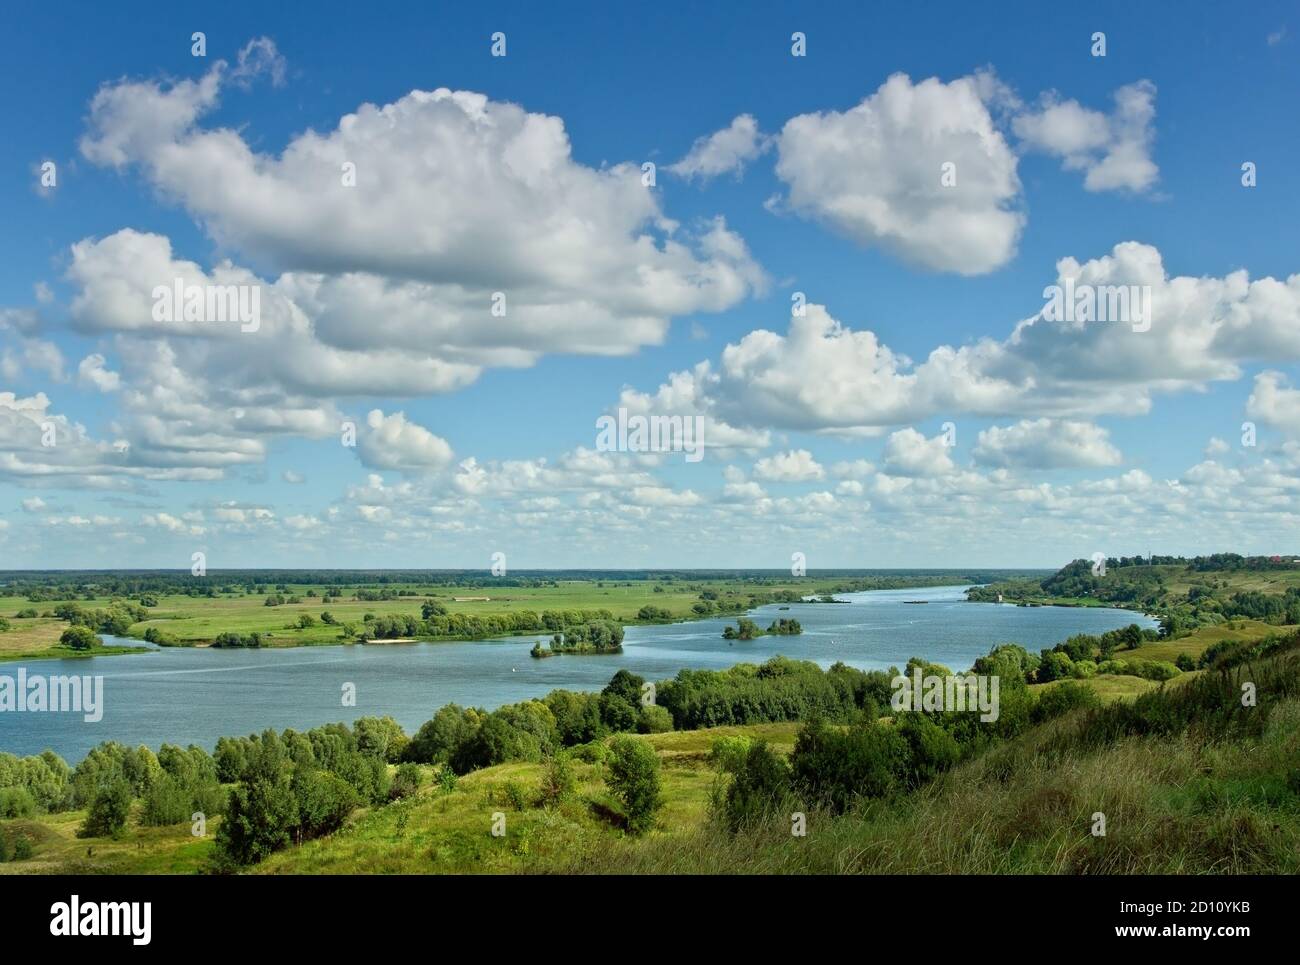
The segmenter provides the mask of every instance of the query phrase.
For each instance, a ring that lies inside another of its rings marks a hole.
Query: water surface
[[[479,642],[333,646],[266,650],[156,649],[144,654],[22,662],[29,675],[91,674],[104,676],[104,714],[100,722],[87,724],[79,713],[0,713],[0,750],[23,755],[51,748],[71,762],[79,761],[91,747],[105,740],[148,745],[196,743],[210,749],[218,737],[247,734],[269,727],[307,729],[327,722],[391,714],[411,734],[446,702],[489,708],[543,694],[553,689],[599,690],[620,667],[657,682],[685,667],[723,669],[741,661],[760,662],[775,654],[812,660],[826,668],[838,660],[867,670],[901,666],[913,655],[962,671],[997,643],[1015,641],[1035,651],[1080,632],[1099,633],[1132,623],[1155,628],[1156,621],[1131,611],[1095,608],[1022,607],[965,602],[963,586],[845,593],[846,604],[763,606],[749,615],[764,628],[777,617],[798,618],[805,631],[798,637],[764,637],[748,642],[722,640],[722,629],[735,618],[659,626],[628,627],[621,655],[529,657],[534,635]],[[355,685],[356,707],[342,706],[343,687]],[[0,675],[16,676],[20,663],[4,663]],[[139,645],[140,641],[105,638],[105,642]]]

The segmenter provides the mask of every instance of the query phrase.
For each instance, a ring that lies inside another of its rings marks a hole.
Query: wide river
[[[963,671],[998,642],[1017,642],[1035,651],[1081,632],[1096,634],[1132,623],[1154,628],[1156,621],[1132,611],[1094,608],[1023,607],[965,602],[964,586],[842,594],[850,603],[762,607],[750,615],[764,628],[777,616],[796,617],[805,629],[802,635],[732,643],[721,638],[722,628],[735,619],[712,619],[673,625],[628,627],[622,654],[532,659],[528,651],[539,635],[478,642],[332,646],[266,650],[160,649],[137,655],[0,663],[0,676],[16,677],[20,665],[31,675],[103,675],[103,719],[91,724],[75,713],[0,712],[0,750],[26,756],[50,748],[74,764],[94,745],[110,739],[130,745],[198,744],[210,750],[219,736],[243,735],[269,727],[307,729],[327,722],[390,714],[411,734],[446,702],[488,708],[544,694],[553,689],[599,690],[620,667],[658,682],[685,668],[724,668],[743,661],[760,662],[775,654],[813,660],[825,668],[838,660],[867,670],[902,666],[914,655]],[[344,687],[355,687],[356,706],[343,706]],[[107,637],[106,643],[139,643]]]

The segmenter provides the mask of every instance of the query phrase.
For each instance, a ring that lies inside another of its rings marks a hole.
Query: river
[[[844,593],[845,603],[761,607],[749,615],[764,628],[779,616],[799,619],[803,635],[731,642],[721,638],[722,628],[735,619],[711,619],[672,625],[628,627],[622,654],[531,659],[529,650],[539,635],[478,642],[359,645],[256,650],[156,649],[144,654],[26,661],[20,665],[31,675],[103,675],[103,719],[91,724],[75,713],[0,712],[0,750],[26,756],[50,748],[73,764],[105,739],[157,749],[161,743],[198,744],[210,750],[218,737],[247,734],[269,727],[307,729],[327,722],[390,714],[411,734],[446,702],[488,708],[544,694],[552,689],[597,690],[621,667],[657,682],[684,668],[724,668],[741,661],[760,662],[775,654],[813,660],[825,668],[838,660],[867,670],[901,666],[913,655],[963,671],[998,642],[1017,642],[1035,651],[1081,632],[1096,634],[1132,623],[1155,628],[1155,620],[1132,611],[1096,608],[1023,607],[965,602],[963,586]],[[346,687],[355,687],[356,706],[343,706],[343,694]],[[16,677],[19,663],[0,664],[0,675]],[[105,637],[106,644],[137,644],[141,642]]]

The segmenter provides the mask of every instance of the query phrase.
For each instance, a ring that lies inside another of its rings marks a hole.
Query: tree
[[[663,803],[659,759],[652,747],[643,740],[620,735],[614,739],[606,779],[607,786],[622,802],[627,820],[628,830],[635,834],[640,834],[652,827],[656,813]]]
[[[242,782],[231,790],[226,813],[217,832],[216,842],[219,855],[236,866],[255,863],[288,844],[299,822],[298,805],[288,774],[283,772],[274,776],[260,776],[250,782]]]
[[[785,810],[791,794],[791,769],[785,759],[771,750],[765,742],[759,741],[742,749],[738,746],[723,749],[720,756],[730,755],[739,758],[734,761],[735,777],[728,786],[722,802],[722,816],[726,825],[733,833],[761,822],[773,814]]]
[[[131,785],[124,779],[119,779],[100,790],[92,802],[85,821],[80,832],[80,837],[118,837],[125,826],[129,816],[132,799]]]
[[[103,643],[89,627],[82,625],[76,625],[70,627],[61,634],[60,641],[61,645],[77,651],[88,651]]]

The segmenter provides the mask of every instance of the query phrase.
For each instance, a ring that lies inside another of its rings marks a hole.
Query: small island
[[[765,632],[754,621],[747,618],[739,618],[735,627],[729,626],[725,627],[722,635],[723,639],[734,640],[751,640],[764,635],[798,635],[802,633],[802,628],[798,620],[782,618],[773,622]]]
[[[621,653],[624,628],[616,622],[603,621],[593,623],[574,625],[553,636],[548,646],[544,646],[539,640],[530,651],[531,657],[539,659],[560,655],[588,655]]]

